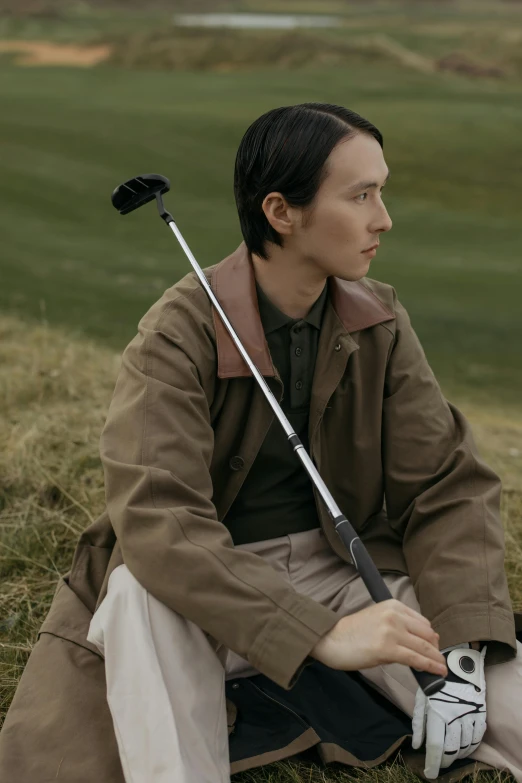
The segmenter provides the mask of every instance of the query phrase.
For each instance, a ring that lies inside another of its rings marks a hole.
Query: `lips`
[[[375,243],[375,244],[368,248],[367,248],[361,252],[367,252],[371,250],[377,249],[378,248],[380,243]]]

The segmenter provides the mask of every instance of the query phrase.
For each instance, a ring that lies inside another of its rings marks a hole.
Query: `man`
[[[516,726],[522,691],[522,659],[504,569],[504,540],[499,514],[500,481],[478,456],[467,420],[442,394],[394,288],[366,277],[380,235],[392,228],[381,194],[388,176],[379,130],[354,112],[327,104],[305,104],[268,111],[245,132],[236,160],[235,193],[244,241],[234,253],[205,273],[250,355],[273,390],[338,503],[360,535],[395,598],[374,606],[324,509],[194,273],[167,290],[140,321],[138,334],[127,347],[100,443],[108,509],[80,538],[70,573],[60,583],[8,715],[0,744],[0,780],[135,783],[223,783],[234,773],[315,747],[323,760],[371,766],[385,760],[413,732],[413,747],[427,746],[420,774],[432,779],[451,765],[461,775],[477,768],[506,768],[522,783],[522,759]],[[428,700],[417,689],[410,667],[447,674],[445,690]]]

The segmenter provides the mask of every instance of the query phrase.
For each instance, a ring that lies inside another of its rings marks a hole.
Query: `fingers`
[[[458,720],[446,726],[446,731],[443,752],[441,762],[441,768],[446,768],[458,758],[459,758],[461,742],[462,722]]]
[[[433,629],[429,620],[419,613],[394,599],[395,608],[398,612],[398,617],[403,622],[405,627],[409,632],[426,640],[438,650],[440,637]]]
[[[404,613],[412,618],[417,620],[430,627],[431,627],[430,621],[417,611],[413,609],[407,605],[401,602],[396,599],[389,599],[390,601],[394,601],[401,609]]]
[[[412,747],[416,749],[420,748],[424,740],[425,733],[427,706],[428,706],[427,699],[421,688],[418,688],[416,693],[415,704],[412,719],[412,727],[413,731],[412,742]]]
[[[479,745],[482,740],[487,727],[485,711],[476,715],[475,714],[475,718],[473,731],[472,744],[474,745],[474,749]]]
[[[433,710],[429,710],[428,713],[426,727],[426,733],[427,739],[426,743],[425,772],[426,777],[432,779],[438,776],[441,764],[444,747],[445,733],[446,728],[444,720]]]
[[[401,646],[403,658],[400,662],[420,671],[426,671],[446,676],[448,672],[445,662],[444,655],[428,641],[408,632],[401,638]]]
[[[428,672],[439,675],[443,677],[447,677],[447,670],[446,666],[409,648],[403,647],[398,647],[394,657],[394,661],[405,665],[415,670]]]
[[[427,671],[444,676],[448,675],[444,656],[439,650],[439,635],[433,630],[429,621],[421,615],[395,599],[390,599],[383,603],[388,604],[389,613],[388,618],[391,622],[387,628],[390,632],[388,642],[390,646],[390,655],[395,662],[402,663],[420,671]]]
[[[460,747],[460,757],[465,757],[475,749],[472,747],[474,724],[474,720],[470,717],[463,720]]]
[[[418,618],[407,617],[405,621],[407,630],[411,633],[426,640],[434,646],[438,651],[439,647],[439,635],[433,630],[429,621],[423,622],[420,621],[420,617]],[[426,618],[422,618],[424,621]]]

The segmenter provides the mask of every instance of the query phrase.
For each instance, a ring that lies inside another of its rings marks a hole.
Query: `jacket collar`
[[[244,242],[236,250],[212,269],[211,287],[247,352],[263,376],[275,376],[275,370],[270,355],[259,311],[254,272],[249,252]],[[393,319],[394,315],[380,300],[359,281],[345,281],[333,276],[328,279],[330,302],[347,333],[354,332]],[[251,377],[251,373],[240,354],[216,310],[212,308],[218,355],[218,378]]]

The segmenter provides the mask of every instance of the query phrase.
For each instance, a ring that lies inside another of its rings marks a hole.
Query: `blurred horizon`
[[[241,242],[232,189],[233,161],[241,137],[252,120],[270,108],[313,100],[343,104],[371,120],[384,134],[384,155],[393,175],[384,195],[394,224],[371,265],[369,276],[394,285],[408,311],[434,371],[447,393],[518,406],[522,369],[518,353],[522,336],[519,196],[522,64],[522,2],[348,2],[341,0],[240,0],[236,2],[74,3],[0,0],[0,139],[4,153],[0,165],[7,187],[0,196],[0,228],[2,235],[0,305],[5,312],[75,330],[121,351],[134,335],[143,313],[191,267],[172,237],[162,230],[151,210],[123,221],[110,207],[109,196],[119,182],[146,171],[159,171],[173,181],[167,203],[201,266],[215,264]],[[270,30],[175,25],[175,14],[198,13],[302,14],[337,17],[338,26]]]

